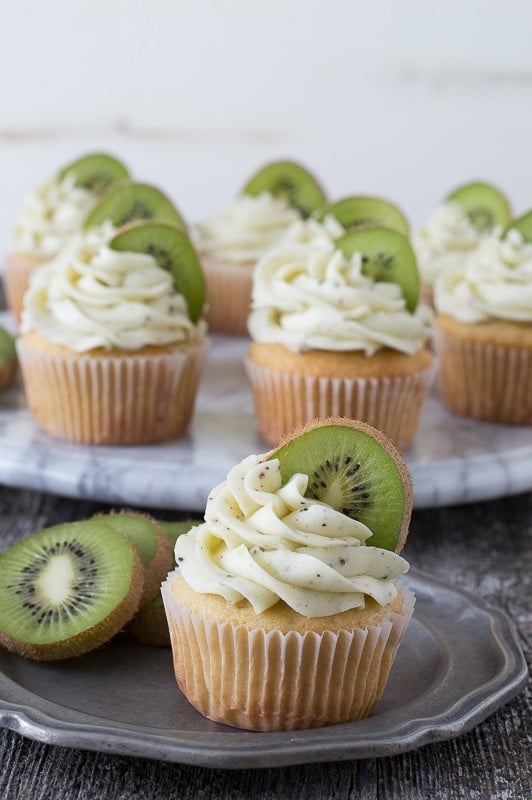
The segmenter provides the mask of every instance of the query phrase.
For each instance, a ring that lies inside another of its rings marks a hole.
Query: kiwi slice
[[[376,227],[352,231],[337,239],[335,244],[349,260],[355,252],[360,252],[362,259],[362,273],[376,281],[394,282],[401,287],[406,303],[407,309],[412,312],[416,309],[419,297],[420,287],[420,280],[416,257],[412,247],[406,237],[396,231],[381,227]]]
[[[256,196],[266,191],[275,197],[283,198],[293,207],[299,210],[303,217],[307,217],[326,203],[326,196],[317,181],[309,171],[300,165],[291,161],[284,160],[269,163],[254,174],[244,187],[243,192],[246,194]]]
[[[279,459],[283,484],[296,472],[310,476],[306,496],[322,501],[348,516],[365,524],[374,533],[367,541],[368,545],[400,552],[406,540],[413,502],[413,487],[408,469],[400,454],[384,434],[365,423],[341,418],[331,418],[317,421],[296,432],[277,449],[266,457]]]
[[[399,208],[392,203],[382,198],[361,195],[347,197],[326,206],[319,213],[319,219],[323,219],[327,215],[331,215],[348,231],[370,227],[383,227],[392,229],[408,237],[409,232],[409,224],[406,218]]]
[[[74,175],[75,185],[86,189],[99,196],[107,191],[112,184],[129,178],[129,171],[122,163],[115,158],[105,153],[90,153],[68,164],[60,170],[57,177],[60,182],[69,174]]]
[[[502,192],[493,185],[478,181],[465,184],[455,189],[447,196],[446,201],[455,202],[462,206],[474,226],[479,230],[490,230],[497,226],[505,227],[510,220],[511,214],[509,202]]]
[[[170,637],[167,619],[160,590],[156,597],[148,603],[140,608],[137,614],[126,626],[123,632],[125,637],[137,643],[152,646],[170,646]],[[173,550],[178,536],[189,531],[192,526],[200,523],[196,520],[187,520],[180,522],[168,522],[158,521],[159,526],[166,534]]]
[[[532,209],[516,219],[511,221],[505,231],[505,235],[510,229],[515,229],[519,231],[523,238],[524,242],[528,243],[532,243]]]
[[[205,280],[196,251],[185,232],[175,224],[167,222],[140,222],[132,223],[114,237],[108,245],[113,249],[119,251],[143,252],[152,255],[160,266],[171,272],[176,290],[185,297],[192,322],[197,322],[201,314],[205,296]]]
[[[141,606],[156,597],[160,591],[160,585],[173,565],[173,550],[169,539],[153,517],[132,511],[125,510],[118,513],[113,513],[97,517],[126,537],[137,552],[144,569],[144,589],[141,599]]]
[[[17,359],[14,339],[4,328],[0,326],[0,390],[8,386],[11,382],[15,375],[17,367]]]
[[[38,660],[64,659],[87,652],[99,646],[116,634],[137,611],[143,588],[143,570],[139,558],[127,539],[99,518],[51,527],[21,540],[0,555],[0,644],[18,654]]]
[[[185,230],[186,226],[183,219],[169,198],[157,188],[149,184],[136,182],[127,182],[111,188],[91,211],[86,218],[84,224],[85,230],[101,225],[106,221],[110,221],[114,227],[119,228],[136,220],[163,220],[175,223]]]

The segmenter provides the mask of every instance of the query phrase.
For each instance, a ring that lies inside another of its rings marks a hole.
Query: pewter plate
[[[203,512],[208,494],[226,475],[229,469],[249,454],[265,452],[269,449],[257,431],[252,400],[243,362],[248,343],[246,338],[213,335],[211,349],[197,399],[195,417],[186,436],[169,443],[140,447],[95,447],[75,445],[46,436],[34,422],[27,407],[20,380],[0,395],[0,483],[80,498],[86,498],[117,504]],[[413,448],[405,455],[414,480],[416,508],[442,506],[510,495],[532,489],[532,428],[481,423],[451,415],[442,407],[435,388],[426,401]],[[0,313],[0,324],[9,325],[9,316]]]
[[[404,752],[434,741],[450,739],[466,732],[516,695],[526,685],[527,669],[513,625],[503,612],[480,605],[475,598],[453,589],[426,574],[412,571],[407,580],[417,596],[416,608],[390,676],[383,699],[372,716],[358,722],[306,731],[283,733],[255,733],[222,726],[205,720],[189,705],[174,683],[170,648],[147,648],[115,641],[100,650],[77,659],[52,663],[32,663],[6,652],[0,652],[0,724],[38,741],[79,748],[209,767],[245,768],[386,756]]]

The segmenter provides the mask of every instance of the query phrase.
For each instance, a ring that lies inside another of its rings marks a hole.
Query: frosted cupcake
[[[430,333],[431,315],[427,308],[417,305],[418,277],[413,254],[406,238],[391,230],[373,228],[348,234],[334,243],[322,238],[299,244],[285,243],[262,257],[255,271],[253,291],[253,309],[248,322],[252,343],[248,352],[247,367],[252,389],[259,429],[267,442],[275,446],[284,435],[312,419],[331,415],[363,420],[385,432],[400,449],[407,449],[412,443],[432,376],[432,355],[427,345]],[[379,272],[381,255],[388,250],[384,278]],[[348,257],[344,251],[346,244],[352,252]],[[393,281],[398,274],[404,285]]]
[[[519,230],[510,229],[504,238],[492,237],[486,239],[461,265],[442,274],[435,283],[435,303],[438,315],[436,320],[440,394],[443,402],[454,413],[483,420],[517,424],[532,424],[532,243],[525,242]]]
[[[81,231],[85,217],[96,205],[100,196],[111,185],[128,177],[128,171],[119,161],[105,154],[95,153],[81,158],[63,168],[55,175],[40,183],[28,197],[14,229],[11,253],[6,258],[4,280],[8,306],[19,321],[25,291],[31,274],[36,267],[56,256],[67,242]]]
[[[396,580],[409,566],[397,553],[406,539],[413,491],[407,469],[390,442],[368,426],[329,419],[289,441],[275,453],[245,458],[209,496],[204,522],[179,538],[175,548],[177,568],[161,587],[169,624],[177,683],[187,698],[204,717],[236,727],[263,731],[303,729],[351,721],[369,715],[382,696],[395,655],[415,605],[412,593]],[[315,471],[321,471],[320,487],[315,488]]]
[[[104,226],[74,240],[57,258],[40,267],[34,274],[25,297],[21,335],[16,344],[30,410],[43,429],[51,435],[81,443],[100,444],[133,444],[163,441],[177,437],[186,429],[192,416],[196,392],[207,347],[204,323],[200,317],[204,293],[203,277],[195,251],[181,229],[169,223],[135,224],[117,235]]]
[[[210,328],[215,331],[242,335],[247,333],[246,324],[250,306],[253,268],[262,254],[275,244],[291,225],[307,216],[324,203],[325,198],[314,178],[298,164],[282,161],[269,164],[254,175],[235,201],[195,228],[194,239],[200,253],[207,284],[206,318]]]
[[[460,266],[464,260],[486,237],[502,231],[510,220],[510,208],[507,200],[501,192],[489,184],[476,182],[466,184],[453,191],[442,204],[437,207],[427,222],[413,237],[413,244],[417,257],[423,288],[423,297],[426,302],[433,303],[433,283],[441,273]]]

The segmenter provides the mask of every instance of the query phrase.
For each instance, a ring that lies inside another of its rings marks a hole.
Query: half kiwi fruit
[[[144,569],[144,589],[141,598],[141,605],[150,601],[160,593],[160,585],[173,565],[173,550],[169,538],[154,519],[147,515],[128,510],[124,510],[117,513],[112,513],[96,517],[126,537],[137,552]]]
[[[326,206],[318,212],[318,218],[322,220],[328,215],[332,215],[343,227],[347,231],[370,227],[383,227],[392,229],[408,237],[409,232],[409,225],[408,221],[400,209],[392,203],[384,199],[377,197],[360,195],[347,197]]]
[[[336,240],[335,245],[349,259],[357,252],[361,254],[363,274],[377,281],[393,282],[400,286],[406,302],[407,309],[412,313],[416,308],[419,300],[420,280],[416,257],[412,247],[407,238],[396,231],[381,227],[376,227],[352,231]]]
[[[141,607],[135,616],[124,628],[123,635],[127,638],[137,643],[152,646],[170,646],[170,637],[167,619],[160,590],[156,597]],[[189,531],[191,527],[200,523],[200,520],[190,520],[175,522],[158,521],[159,527],[163,530],[167,537],[173,552],[177,538],[181,535]]]
[[[205,280],[196,251],[185,232],[178,226],[172,223],[152,221],[131,223],[108,242],[111,248],[118,251],[140,252],[152,255],[161,267],[168,270],[172,275],[176,290],[185,297],[192,322],[197,322],[201,314],[205,297]]]
[[[490,230],[497,226],[506,227],[511,217],[511,212],[509,202],[502,192],[494,186],[484,182],[476,181],[459,186],[447,196],[446,200],[461,205],[474,226],[481,231]]]
[[[87,652],[101,645],[117,633],[136,614],[143,591],[143,570],[137,553],[123,535],[100,518],[55,526],[36,533],[18,542],[0,555],[0,644],[18,654],[38,660],[64,659]]]
[[[413,502],[413,489],[410,474],[402,457],[386,436],[366,423],[339,418],[330,418],[317,421],[295,433],[277,449],[267,455],[268,459],[275,458],[279,459],[283,484],[295,473],[307,474],[309,478],[306,496],[325,503],[348,516],[365,524],[374,534],[367,541],[367,545],[400,552],[406,540]]]
[[[97,195],[101,195],[108,190],[111,185],[129,178],[129,171],[122,163],[112,156],[105,153],[90,153],[68,164],[60,170],[57,176],[59,181],[64,180],[68,174],[73,174],[76,186],[87,189]]]
[[[243,189],[244,194],[256,196],[266,191],[275,197],[284,199],[293,207],[299,210],[303,217],[307,217],[326,203],[326,197],[321,187],[315,178],[306,168],[292,161],[282,160],[267,164],[252,176]]]
[[[111,188],[102,198],[86,217],[84,224],[86,230],[100,225],[109,220],[115,228],[119,228],[131,222],[138,220],[161,220],[175,223],[185,230],[186,226],[183,219],[169,198],[157,188],[149,184],[136,182],[126,182]]]
[[[511,221],[505,231],[505,235],[510,229],[517,229],[521,234],[525,243],[532,243],[532,209],[516,219]]]

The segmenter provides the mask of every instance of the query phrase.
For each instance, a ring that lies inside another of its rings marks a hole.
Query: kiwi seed
[[[326,203],[325,194],[315,178],[307,169],[298,164],[291,161],[278,161],[269,163],[252,176],[243,189],[243,193],[255,196],[267,191],[275,197],[283,198],[293,207],[299,210],[303,217],[307,217]]]

